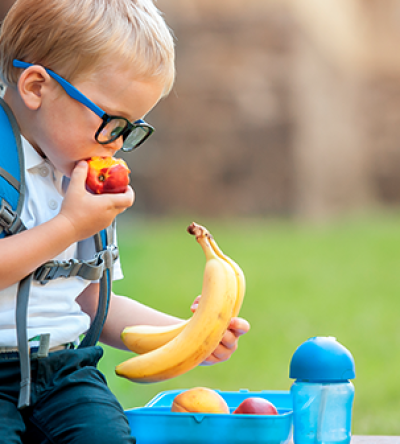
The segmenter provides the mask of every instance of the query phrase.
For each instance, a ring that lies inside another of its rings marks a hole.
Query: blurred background
[[[204,258],[194,241],[184,231],[193,219],[209,228],[224,251],[243,267],[249,288],[241,314],[251,322],[252,330],[240,340],[240,347],[229,362],[217,366],[199,368],[171,381],[141,386],[115,377],[114,366],[131,355],[106,348],[102,368],[125,409],[143,405],[160,391],[201,385],[224,390],[288,390],[292,382],[288,376],[289,361],[296,347],[312,335],[334,336],[354,354],[356,369],[353,434],[400,435],[400,385],[398,374],[400,363],[400,270],[400,75],[400,3],[396,0],[187,0],[158,0],[157,4],[176,36],[177,80],[171,95],[160,103],[147,118],[158,129],[146,146],[125,157],[132,171],[132,183],[137,195],[134,207],[120,219],[120,240],[125,279],[115,285],[116,290],[177,316],[188,317],[191,302],[200,291]]]
[[[129,157],[137,199],[134,210],[152,214],[200,213],[216,216],[298,216],[312,220],[326,220],[335,216],[370,208],[396,206],[400,201],[400,145],[397,140],[400,133],[400,58],[397,51],[400,38],[400,3],[395,0],[387,0],[384,5],[378,0],[223,0],[216,2],[209,0],[159,0],[157,4],[176,35],[177,78],[174,90],[148,117],[158,130],[146,147]]]

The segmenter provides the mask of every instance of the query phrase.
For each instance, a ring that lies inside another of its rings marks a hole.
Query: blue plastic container
[[[266,415],[177,413],[170,411],[173,400],[182,390],[173,390],[160,393],[144,407],[127,410],[126,414],[133,434],[137,440],[137,444],[220,444],[224,443],[235,444],[285,444],[291,442],[292,432],[292,399],[289,391],[267,391],[251,392],[247,390],[241,390],[237,392],[227,392],[216,390],[225,400],[232,411],[246,398],[254,396],[265,398],[274,404],[278,410],[279,415]]]
[[[297,378],[292,386],[294,439],[294,444],[349,444],[351,439],[351,426],[352,408],[354,396],[354,385],[348,380],[355,377],[355,369],[353,357],[348,350],[331,337],[313,337],[298,347],[293,356],[290,366],[290,378]]]

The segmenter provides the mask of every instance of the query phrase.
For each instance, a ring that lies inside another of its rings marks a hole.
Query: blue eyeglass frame
[[[124,117],[111,115],[108,114],[89,99],[69,82],[53,71],[45,67],[43,67],[50,76],[60,84],[60,85],[70,97],[81,103],[88,108],[103,120],[103,121],[96,133],[95,138],[98,143],[103,144],[107,144],[112,142],[122,136],[124,142],[132,131],[137,128],[141,128],[147,132],[141,140],[135,145],[131,147],[126,147],[122,146],[122,151],[131,151],[141,145],[153,133],[155,129],[141,118],[133,123]],[[110,121],[115,119],[124,120],[127,125],[120,132],[110,139],[106,141],[99,141],[98,136],[103,129]],[[13,59],[13,67],[25,69],[35,65],[34,64]]]

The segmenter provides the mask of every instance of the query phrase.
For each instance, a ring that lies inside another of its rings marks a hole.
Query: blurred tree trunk
[[[379,202],[400,201],[400,172],[399,149],[394,149],[393,142],[398,140],[399,132],[396,126],[390,123],[394,115],[397,124],[400,106],[399,88],[393,88],[394,78],[399,85],[400,61],[398,57],[400,2],[391,0],[384,3],[378,0],[309,0],[305,1],[287,0],[300,28],[296,42],[293,87],[295,133],[293,137],[294,163],[296,168],[297,212],[303,216],[321,219],[340,213],[374,207]],[[389,97],[388,90],[396,94]],[[381,142],[384,137],[386,144]]]
[[[317,219],[326,219],[349,210],[356,211],[370,206],[375,199],[370,178],[370,159],[369,144],[367,139],[365,116],[363,107],[365,88],[363,69],[365,61],[364,42],[359,16],[352,0],[312,0],[300,2],[293,0],[291,4],[300,28],[297,34],[293,75],[293,108],[295,127],[293,139],[294,160],[296,180],[296,202],[297,214],[303,217]]]

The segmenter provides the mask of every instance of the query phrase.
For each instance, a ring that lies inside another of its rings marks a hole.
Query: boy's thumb
[[[88,168],[88,164],[87,162],[82,160],[82,161],[77,162],[72,172],[71,177],[71,182],[80,181],[86,181],[87,174]]]

